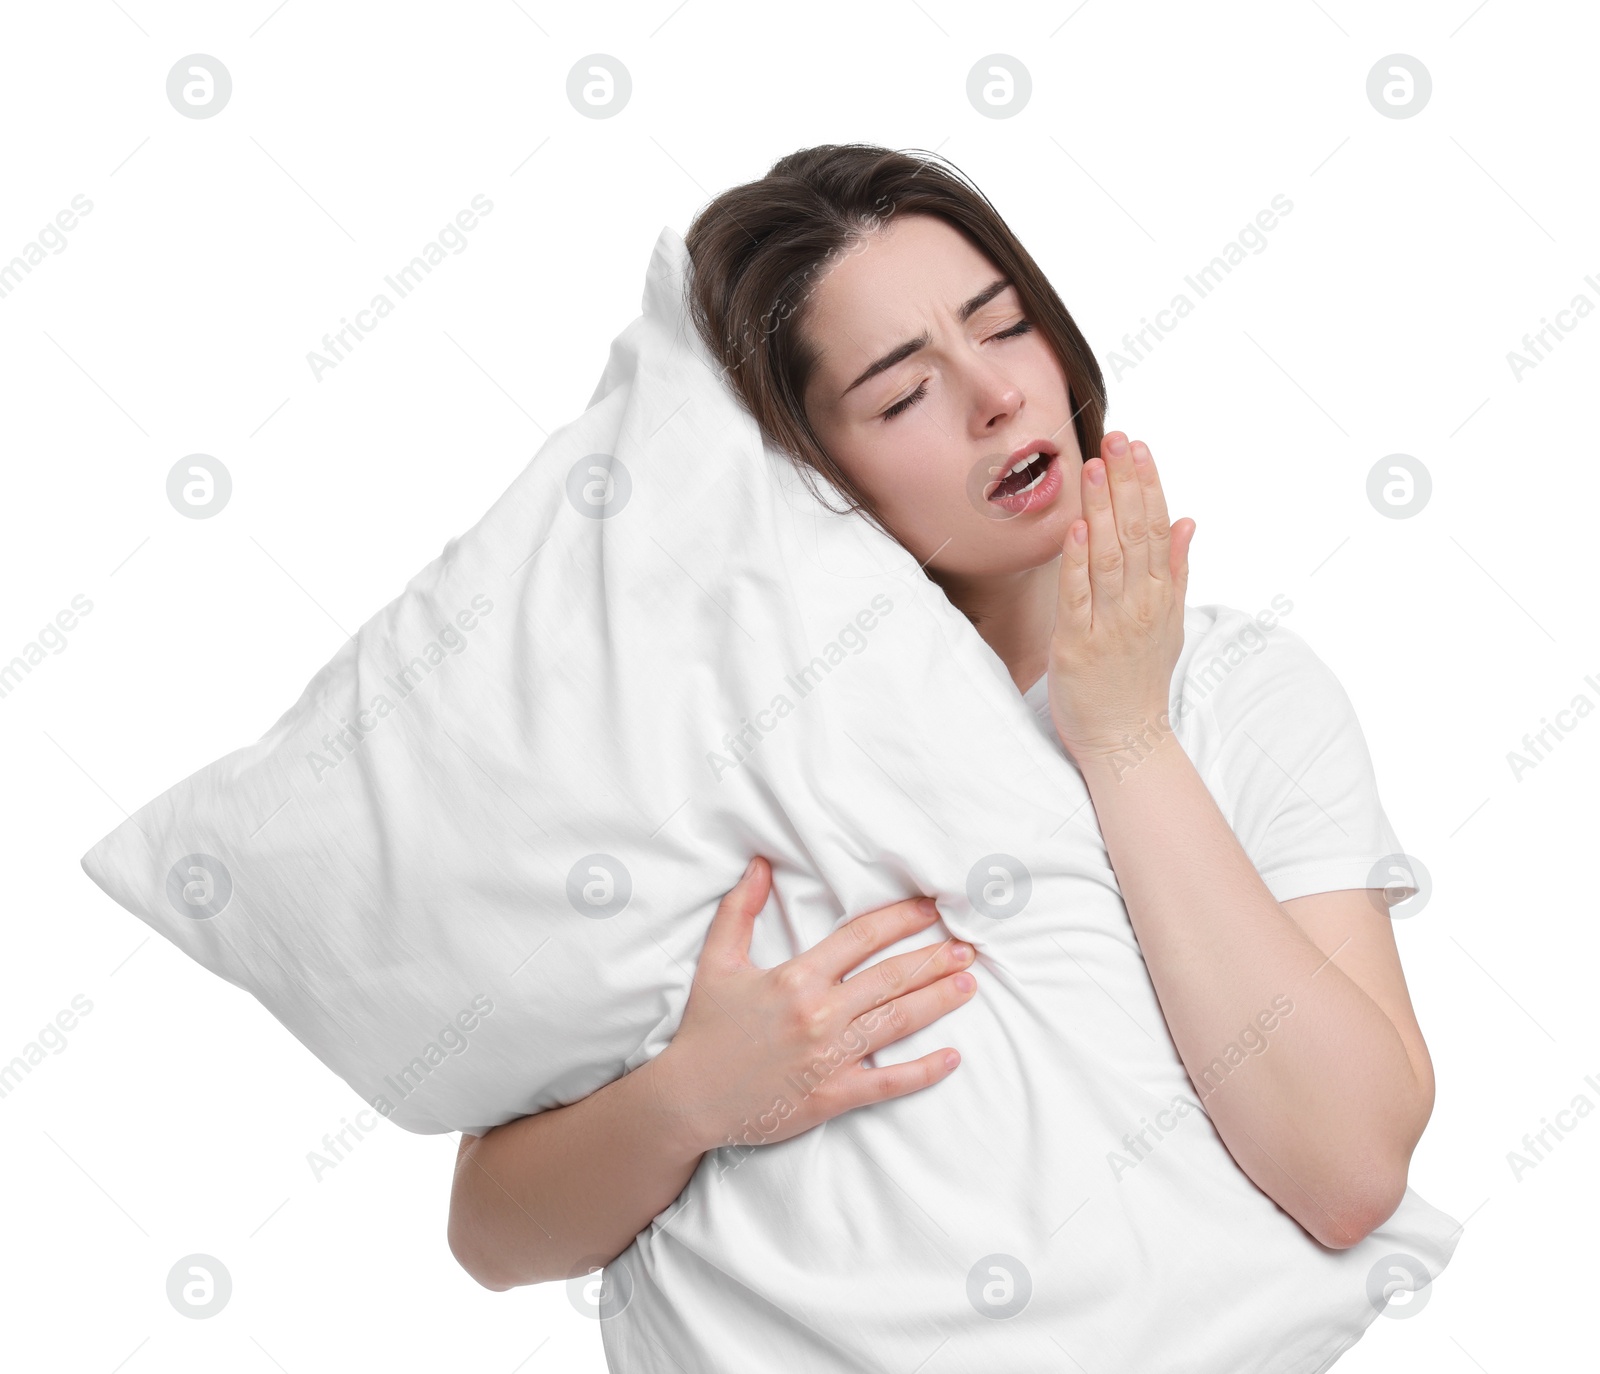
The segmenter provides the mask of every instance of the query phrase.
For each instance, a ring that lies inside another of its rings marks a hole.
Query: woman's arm
[[[1382,907],[1361,889],[1295,900],[1293,916],[1268,890],[1166,719],[1171,677],[1183,640],[1183,605],[1192,522],[1171,523],[1148,447],[1114,432],[1083,468],[1084,527],[1074,520],[1064,550],[1048,687],[1056,730],[1084,777],[1131,922],[1175,1045],[1218,1133],[1241,1168],[1317,1240],[1336,1249],[1353,1245],[1391,1215],[1404,1193],[1410,1157],[1432,1110],[1432,1075]],[[1239,1043],[1258,1044],[1265,1030],[1265,1049],[1241,1056]]]
[[[765,970],[748,959],[753,923],[769,896],[770,868],[759,856],[721,903],[708,929],[684,1013],[671,1042],[656,1057],[577,1102],[528,1116],[461,1141],[452,1190],[448,1237],[452,1254],[479,1284],[494,1290],[576,1276],[576,1270],[611,1261],[682,1191],[706,1150],[726,1145],[776,1144],[852,1108],[918,1091],[949,1076],[960,1057],[948,1047],[903,1063],[868,1069],[861,1060],[965,1003],[975,991],[969,944],[948,940],[887,958],[852,974],[870,955],[931,926],[938,912],[928,898],[904,899],[855,917],[795,958]]]
[[[452,1188],[448,1240],[453,1255],[476,1281],[494,1291],[571,1276],[579,1261],[609,1262],[630,1245],[638,1233],[682,1191],[704,1151],[684,1138],[679,1118],[663,1110],[655,1085],[659,1060],[654,1058],[582,1100],[507,1123],[480,1137],[463,1135]]]
[[[1173,1040],[1213,1124],[1243,1171],[1321,1243],[1333,1248],[1351,1247],[1394,1212],[1404,1192],[1409,1159],[1432,1110],[1432,1074],[1409,1005],[1388,919],[1361,889],[1300,899],[1331,935],[1324,949],[1272,897],[1180,743],[1166,732],[1131,770],[1124,759],[1087,758],[1080,762],[1130,918]],[[1394,1005],[1416,1049],[1360,980],[1398,990]],[[1261,1052],[1240,1054],[1240,1038],[1267,1043]]]

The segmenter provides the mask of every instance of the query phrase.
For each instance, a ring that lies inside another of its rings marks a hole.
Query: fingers
[[[975,955],[972,945],[951,939],[883,960],[843,981],[835,990],[834,1001],[845,1020],[853,1019],[896,998],[971,966]]]
[[[1145,520],[1145,540],[1147,547],[1146,569],[1149,576],[1163,582],[1171,582],[1173,574],[1171,563],[1171,527],[1164,495],[1155,463],[1148,447],[1141,441],[1135,441],[1131,447],[1132,468],[1141,497]]]
[[[700,957],[701,965],[723,968],[738,968],[748,965],[754,920],[765,905],[770,889],[770,865],[758,855],[752,861],[740,879],[721,900],[708,928]]]
[[[891,903],[851,919],[790,962],[802,964],[811,972],[828,983],[837,983],[872,954],[930,925],[939,915],[931,898],[910,898]]]
[[[960,1056],[954,1049],[945,1048],[901,1064],[872,1068],[858,1064],[835,1078],[832,1085],[836,1094],[835,1101],[843,1104],[843,1110],[910,1094],[948,1077],[960,1063]]]
[[[1185,599],[1188,579],[1188,554],[1197,526],[1191,518],[1185,517],[1172,527],[1171,572],[1176,595],[1180,601]]]
[[[1089,577],[1095,601],[1103,597],[1107,603],[1121,601],[1123,585],[1123,557],[1105,459],[1097,456],[1085,462],[1082,477],[1082,496],[1084,517],[1089,529],[1088,543]]]
[[[1192,521],[1171,522],[1162,483],[1148,445],[1139,440],[1129,443],[1122,432],[1111,432],[1101,442],[1105,481],[1094,482],[1090,464],[1085,465],[1083,496],[1084,513],[1090,528],[1087,559],[1091,593],[1090,622],[1103,592],[1105,605],[1135,613],[1150,582],[1187,586],[1187,546],[1195,528]],[[1068,566],[1075,551],[1070,531],[1064,553],[1060,592],[1078,594],[1070,578],[1076,570]]]
[[[1136,470],[1134,451],[1143,444],[1130,445],[1124,432],[1114,431],[1104,437],[1103,449],[1112,509],[1122,561],[1122,587],[1134,593],[1149,574],[1149,551],[1147,543],[1147,524],[1143,484]]]
[[[1065,631],[1075,635],[1087,634],[1091,623],[1092,593],[1088,570],[1088,525],[1082,518],[1071,521],[1065,536],[1058,575],[1057,612],[1056,623],[1058,631]]]
[[[840,1038],[852,1058],[861,1058],[924,1027],[970,1000],[976,991],[977,981],[970,971],[962,971],[905,994],[869,1010],[849,1023]]]

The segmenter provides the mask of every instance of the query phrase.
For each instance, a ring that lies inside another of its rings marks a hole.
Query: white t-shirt
[[[898,1063],[948,1043],[963,1053],[952,1076],[918,1093],[848,1112],[782,1143],[708,1152],[683,1192],[606,1271],[620,1312],[601,1321],[611,1369],[732,1374],[758,1370],[941,1374],[1167,1374],[1312,1374],[1325,1369],[1374,1321],[1387,1289],[1419,1287],[1445,1268],[1462,1228],[1408,1188],[1395,1215],[1355,1247],[1324,1249],[1244,1174],[1211,1125],[1171,1040],[1077,769],[1047,859],[1073,876],[1070,904],[984,925],[972,1000],[868,1062]],[[1378,867],[1401,849],[1380,804],[1369,753],[1350,701],[1329,669],[1277,617],[1190,606],[1170,703],[1176,732],[1275,899],[1326,890],[1391,885],[1391,901],[1411,893]],[[1250,1024],[1217,1065],[1222,1076],[1271,1043]],[[1025,695],[1051,748],[1058,748],[1041,680]],[[937,923],[904,948],[935,942],[946,934]]]

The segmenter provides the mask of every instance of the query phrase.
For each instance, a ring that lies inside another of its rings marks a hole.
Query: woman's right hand
[[[946,1078],[960,1060],[954,1049],[941,1049],[904,1063],[869,1069],[860,1063],[865,1056],[932,1022],[970,999],[977,983],[967,968],[973,957],[972,946],[950,939],[883,960],[847,979],[844,975],[872,954],[932,924],[938,914],[931,898],[903,899],[855,917],[798,956],[769,969],[755,967],[748,958],[754,920],[768,900],[771,868],[760,856],[722,900],[711,922],[681,1022],[671,1042],[650,1064],[657,1100],[667,1118],[681,1125],[682,1142],[701,1152],[727,1144],[769,1144],[787,1139],[855,1107],[908,1094]]]

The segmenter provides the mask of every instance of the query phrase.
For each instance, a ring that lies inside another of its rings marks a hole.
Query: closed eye
[[[902,413],[921,400],[926,393],[926,382],[921,382],[913,392],[884,411],[881,417],[885,422]],[[1023,318],[1016,324],[992,336],[995,339],[1018,337],[1032,330],[1034,326],[1030,320]]]
[[[922,381],[912,393],[887,409],[883,412],[882,419],[886,421],[900,414],[921,399],[926,392],[926,383]]]

